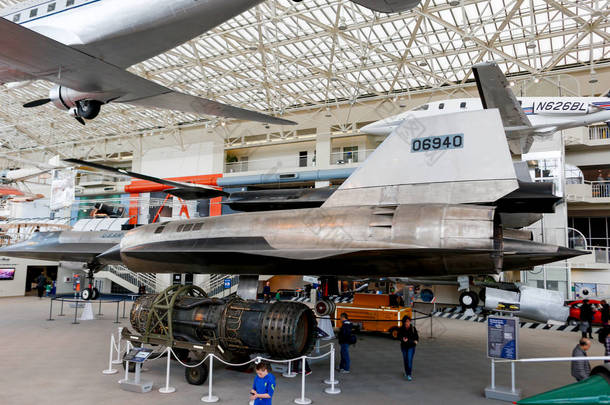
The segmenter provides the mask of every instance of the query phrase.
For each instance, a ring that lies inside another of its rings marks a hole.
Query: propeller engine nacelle
[[[75,117],[81,117],[87,119],[93,119],[100,113],[101,105],[109,100],[102,94],[98,93],[87,93],[81,92],[62,86],[55,86],[50,90],[49,97],[50,100],[57,108],[68,111]]]
[[[84,125],[84,119],[93,119],[100,113],[101,105],[119,97],[118,95],[109,93],[93,92],[82,92],[58,85],[56,85],[49,90],[49,98],[36,100],[24,104],[23,106],[27,108],[36,107],[51,102],[58,108],[66,111]]]

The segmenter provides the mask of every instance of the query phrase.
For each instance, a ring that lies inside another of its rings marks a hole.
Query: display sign
[[[71,168],[68,169],[54,170],[52,176],[50,202],[49,204],[51,211],[59,210],[59,209],[71,206],[75,198],[75,171]]]
[[[487,321],[488,329],[487,350],[489,358],[514,360],[518,360],[518,342],[519,318],[513,317],[489,316]]]
[[[231,288],[232,282],[230,278],[225,278],[224,281],[224,287],[225,289],[229,289]]]
[[[13,280],[14,278],[15,272],[15,268],[0,268],[0,280]]]
[[[124,360],[126,361],[140,363],[144,362],[152,353],[152,349],[142,348],[133,348],[124,356]]]

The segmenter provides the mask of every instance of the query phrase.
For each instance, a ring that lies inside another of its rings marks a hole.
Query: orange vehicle
[[[398,329],[401,325],[400,320],[406,315],[412,318],[412,308],[403,306],[391,306],[390,301],[390,295],[386,294],[355,293],[353,303],[348,304],[336,303],[336,309],[335,318],[339,319],[341,313],[345,312],[352,322],[361,326],[361,330],[368,331],[373,331],[389,333],[393,339],[398,339]],[[337,320],[337,327],[341,328],[341,321]]]

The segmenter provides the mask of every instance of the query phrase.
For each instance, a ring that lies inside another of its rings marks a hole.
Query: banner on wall
[[[71,206],[75,198],[75,170],[72,168],[63,169],[53,170],[52,175],[50,202],[50,210],[54,211]]]

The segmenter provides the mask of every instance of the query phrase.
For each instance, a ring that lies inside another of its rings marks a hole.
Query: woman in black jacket
[[[419,339],[418,333],[415,327],[411,323],[411,318],[408,316],[404,316],[402,320],[402,325],[399,329],[399,334],[398,334],[400,342],[405,372],[405,376],[409,382],[412,380],[412,368],[415,349]]]

